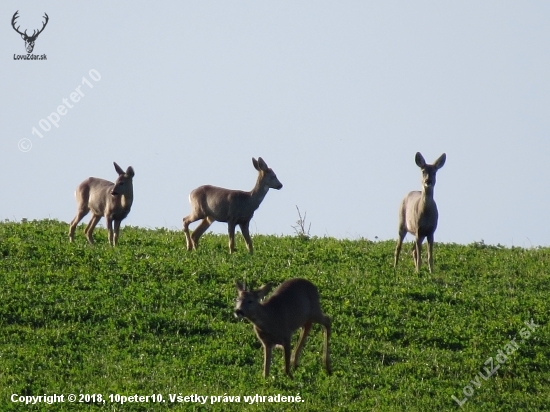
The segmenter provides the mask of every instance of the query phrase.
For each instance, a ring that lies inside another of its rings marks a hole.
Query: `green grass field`
[[[550,409],[549,248],[508,248],[477,243],[469,245],[435,244],[435,274],[429,274],[425,263],[419,275],[415,273],[408,243],[397,271],[392,270],[394,241],[381,242],[255,235],[255,255],[249,256],[241,236],[236,237],[237,253],[228,255],[227,236],[205,234],[198,251],[186,252],[183,232],[123,227],[118,248],[108,247],[106,230],[95,230],[96,246],[88,247],[80,225],[73,245],[67,241],[68,224],[56,221],[0,222],[0,410],[36,411],[99,410],[130,411],[194,410],[407,411],[485,410],[496,411],[532,411]],[[319,287],[322,308],[333,320],[331,351],[334,373],[328,377],[322,366],[322,327],[315,325],[302,355],[301,364],[291,381],[283,372],[282,350],[275,350],[270,378],[262,378],[263,351],[250,323],[233,317],[236,278],[256,287],[270,281],[278,283],[293,277],[307,278]],[[11,402],[12,394],[23,396],[65,394],[65,403],[28,405]],[[109,394],[150,396],[148,402],[112,403]],[[300,402],[267,402],[268,396],[300,396]],[[80,395],[101,394],[104,402],[79,403]],[[205,404],[177,401],[193,394],[209,397]],[[246,404],[244,396],[265,395],[266,402]],[[484,368],[491,370],[490,357],[497,371],[490,377]],[[531,332],[524,322],[532,320],[537,325]],[[68,394],[78,395],[74,404],[67,401]],[[160,393],[165,402],[153,402]],[[211,396],[220,396],[213,405]]]

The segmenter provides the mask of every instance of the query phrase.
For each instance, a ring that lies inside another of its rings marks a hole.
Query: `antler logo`
[[[16,20],[18,17],[18,11],[16,11],[12,19],[12,26],[17,33],[19,33],[25,42],[25,46],[28,53],[32,53],[34,48],[35,42],[39,34],[43,31],[47,24],[49,20],[48,14],[44,13],[45,23],[44,21],[43,26],[39,31],[34,30],[32,35],[30,36],[27,35],[27,30],[24,32],[19,31],[19,26],[15,28]]]

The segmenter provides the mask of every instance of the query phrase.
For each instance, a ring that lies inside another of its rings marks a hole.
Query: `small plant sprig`
[[[296,225],[292,226],[292,227],[295,231],[297,236],[302,239],[306,239],[306,240],[310,238],[310,234],[311,222],[307,227],[307,232],[306,229],[306,218],[307,212],[304,212],[303,218],[300,211],[297,205],[296,206],[299,218],[296,222]]]

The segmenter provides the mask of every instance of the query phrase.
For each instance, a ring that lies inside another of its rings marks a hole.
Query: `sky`
[[[56,219],[70,223],[76,212],[74,189],[89,175],[115,181],[113,162],[134,168],[134,205],[123,225],[181,230],[183,218],[190,212],[188,192],[204,184],[251,191],[257,177],[251,158],[263,157],[285,187],[269,191],[250,224],[251,234],[293,235],[299,207],[313,236],[376,240],[397,239],[398,205],[407,192],[420,189],[420,170],[413,159],[419,150],[429,164],[446,152],[448,160],[438,173],[434,196],[440,213],[435,242],[470,243],[476,241],[522,247],[549,246],[550,95],[550,2],[499,1],[329,1],[166,1],[162,2],[108,1],[1,1],[0,5],[0,82],[2,135],[0,145],[0,220]],[[17,60],[26,53],[24,41],[10,24],[16,10],[21,30],[40,29],[46,12],[50,21],[36,40],[33,55],[46,55],[46,60]],[[55,115],[64,98],[72,106],[57,120]],[[210,231],[226,234],[227,225],[215,222]],[[245,247],[240,235],[236,247]]]

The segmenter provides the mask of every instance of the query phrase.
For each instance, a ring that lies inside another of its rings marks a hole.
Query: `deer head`
[[[43,31],[47,24],[49,19],[48,15],[45,12],[45,21],[42,28],[39,31],[33,30],[33,35],[29,36],[27,35],[27,31],[23,32],[19,31],[19,26],[15,28],[16,20],[19,17],[17,12],[13,15],[12,22],[12,26],[17,33],[19,33],[25,42],[25,46],[28,53],[32,53],[36,39],[41,32]]]

